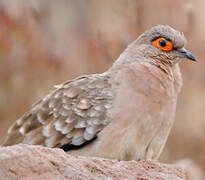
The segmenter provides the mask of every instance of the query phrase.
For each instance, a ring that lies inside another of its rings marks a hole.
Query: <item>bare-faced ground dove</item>
[[[114,63],[111,68],[101,74],[94,74],[82,76],[57,86],[55,90],[33,105],[31,109],[20,118],[9,128],[7,137],[2,145],[7,146],[19,143],[33,144],[37,144],[49,147],[60,147],[72,154],[88,156],[94,156],[124,160],[157,159],[162,151],[174,121],[177,101],[177,96],[180,91],[182,83],[181,75],[178,63],[180,59],[185,58],[196,61],[193,55],[187,51],[184,47],[186,41],[183,34],[166,25],[158,25],[146,31],[130,44]]]

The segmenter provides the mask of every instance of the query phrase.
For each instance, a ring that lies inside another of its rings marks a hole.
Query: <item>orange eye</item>
[[[173,50],[173,43],[172,42],[167,40],[163,38],[159,38],[155,40],[151,43],[154,45],[154,46],[164,51],[169,51]]]

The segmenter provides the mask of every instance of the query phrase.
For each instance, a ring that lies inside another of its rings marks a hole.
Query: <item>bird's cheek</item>
[[[169,52],[171,53],[167,53],[167,55],[166,53],[167,59],[174,61],[179,59],[179,58],[176,54]]]
[[[164,53],[159,55],[161,59],[167,61],[168,60],[172,60],[172,56],[166,53],[167,54]]]

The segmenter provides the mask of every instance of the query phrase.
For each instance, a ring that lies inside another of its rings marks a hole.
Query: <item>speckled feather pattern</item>
[[[101,75],[97,75],[93,75],[80,77],[71,81],[65,83],[56,87],[57,89],[35,104],[30,111],[25,114],[12,125],[8,131],[8,137],[6,145],[13,144],[12,142],[21,142],[29,144],[40,144],[49,147],[60,147],[66,144],[70,144],[78,146],[94,138],[97,134],[100,131],[111,121],[107,114],[107,110],[112,106],[113,95],[111,90],[111,86],[108,82],[109,77]]]

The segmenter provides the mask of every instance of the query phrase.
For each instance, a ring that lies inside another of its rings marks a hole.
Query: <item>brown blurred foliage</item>
[[[153,1],[147,0],[101,0],[97,1],[91,0],[63,0],[59,1],[55,0],[0,0],[0,120],[1,124],[0,131],[0,137],[4,136],[10,124],[14,121],[30,108],[31,104],[43,96],[51,90],[53,85],[86,73],[99,73],[105,71],[119,55],[127,45],[146,29],[157,24],[168,24],[184,32],[188,40],[188,47],[198,59],[198,64],[184,60],[181,64],[184,80],[184,85],[178,103],[176,122],[170,136],[166,147],[161,157],[162,161],[170,162],[179,158],[193,158],[205,171],[205,113],[204,109],[205,105],[205,76],[203,56],[205,55],[203,44],[205,37],[205,21],[203,21],[205,14],[204,10],[205,4],[205,0],[183,0],[179,1],[175,0],[157,0]]]

